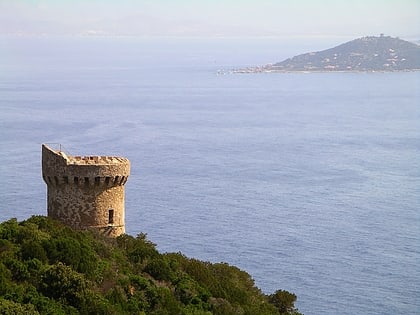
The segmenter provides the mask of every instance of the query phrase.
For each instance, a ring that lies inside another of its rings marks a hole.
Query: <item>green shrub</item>
[[[17,303],[13,301],[7,300],[0,297],[0,315],[24,315],[22,314],[29,315],[38,315],[40,314],[35,308],[32,304],[23,304]]]
[[[18,224],[15,218],[0,224],[0,314],[68,314],[72,315],[105,314],[113,315],[126,314],[165,314],[200,315],[221,314],[266,315],[299,314],[294,307],[295,295],[281,290],[269,296],[262,293],[255,285],[249,274],[233,266],[223,263],[211,263],[189,258],[180,253],[172,253],[160,254],[156,249],[156,245],[147,239],[146,233],[135,236],[123,235],[115,239],[106,238],[91,231],[75,231],[58,222],[42,216],[35,216]]]
[[[19,226],[16,218],[13,218],[9,220],[4,222],[0,225],[0,239],[8,240],[11,241],[15,240],[15,239],[19,232]]]
[[[67,304],[77,307],[81,305],[85,302],[85,297],[88,286],[86,281],[82,274],[77,273],[71,268],[60,262],[49,267],[42,276],[41,292],[46,296],[51,298],[60,300],[61,299],[65,300]]]
[[[296,295],[285,290],[277,290],[275,293],[269,296],[269,300],[278,310],[280,314],[281,315],[294,314],[296,310],[294,306],[294,304],[297,298]]]
[[[22,281],[28,279],[30,274],[29,273],[27,266],[24,262],[16,258],[10,258],[5,260],[5,264],[12,274],[12,278],[17,281]]]
[[[29,240],[30,241],[25,241],[21,246],[21,256],[23,260],[29,260],[35,258],[39,260],[44,263],[48,261],[47,253],[46,252],[44,248],[39,241]]]
[[[147,264],[144,269],[144,271],[151,275],[154,278],[158,280],[169,281],[173,280],[174,276],[174,274],[167,260],[160,256],[161,257],[158,256],[150,260]]]
[[[127,255],[131,262],[136,263],[141,263],[147,260],[158,256],[159,254],[155,247],[155,244],[146,239],[146,234],[141,233],[135,238],[127,235],[123,235],[117,238],[117,243],[121,248],[126,249]]]

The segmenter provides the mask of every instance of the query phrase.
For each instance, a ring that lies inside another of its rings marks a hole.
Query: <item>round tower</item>
[[[63,151],[50,149],[47,145],[42,145],[42,176],[47,185],[47,202],[48,216],[59,220],[75,229],[95,229],[112,237],[125,233],[124,185],[127,181],[130,171],[130,163],[128,159],[120,157],[100,156],[68,156]]]

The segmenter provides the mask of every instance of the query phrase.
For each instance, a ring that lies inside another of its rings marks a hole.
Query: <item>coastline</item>
[[[227,74],[246,74],[269,73],[300,73],[304,74],[319,73],[390,73],[413,72],[420,72],[420,69],[413,69],[391,70],[368,69],[364,70],[338,70],[330,69],[332,70],[324,69],[309,70],[307,69],[303,70],[279,69],[265,68],[257,67],[252,68],[234,69],[226,71],[219,69],[217,73],[222,75]]]

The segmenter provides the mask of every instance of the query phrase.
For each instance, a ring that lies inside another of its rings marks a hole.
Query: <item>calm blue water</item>
[[[264,40],[133,39],[67,38],[22,38],[2,37],[0,41],[0,178],[1,221],[14,217],[23,220],[34,214],[45,214],[45,185],[41,179],[40,158],[41,143],[61,143],[70,154],[123,155],[132,161],[132,173],[126,187],[126,208],[127,232],[133,235],[145,231],[162,251],[180,251],[190,256],[215,262],[224,261],[248,271],[262,290],[269,293],[281,287],[298,294],[298,308],[306,314],[417,314],[420,308],[420,108],[420,73],[376,73],[217,75],[218,70],[278,61],[297,53],[325,48],[338,43]]]

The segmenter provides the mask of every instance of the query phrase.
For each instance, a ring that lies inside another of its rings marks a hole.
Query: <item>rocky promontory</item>
[[[234,73],[278,72],[330,72],[334,71],[345,72],[366,72],[381,71],[385,72],[402,71],[416,71],[420,70],[420,46],[414,43],[380,34],[381,36],[371,36],[359,38],[329,49],[317,52],[311,52],[299,55],[274,64],[269,64],[264,66],[235,70]]]

